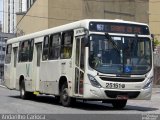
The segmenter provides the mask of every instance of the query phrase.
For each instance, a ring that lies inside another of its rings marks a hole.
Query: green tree
[[[153,41],[154,43],[154,47],[158,46],[159,44],[160,46],[160,42],[156,37]]]

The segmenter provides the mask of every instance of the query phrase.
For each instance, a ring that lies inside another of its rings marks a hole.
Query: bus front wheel
[[[113,100],[112,103],[113,107],[117,109],[122,109],[126,106],[127,102],[127,100]]]
[[[67,83],[64,83],[61,88],[60,100],[62,104],[62,105],[66,107],[71,106],[72,103],[73,105],[74,100],[75,99],[69,96]]]

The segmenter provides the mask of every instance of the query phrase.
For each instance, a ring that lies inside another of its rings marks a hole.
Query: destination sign
[[[101,32],[116,33],[131,34],[137,34],[144,35],[148,35],[150,34],[148,26],[143,25],[139,25],[124,23],[118,23],[102,22],[90,22],[89,25],[89,30],[92,31],[97,32]]]

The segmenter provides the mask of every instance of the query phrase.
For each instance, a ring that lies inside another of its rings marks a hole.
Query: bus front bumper
[[[151,99],[152,87],[146,88],[148,89],[134,90],[125,90],[113,89],[97,88],[89,84],[85,84],[84,91],[85,91],[83,95],[83,99],[94,99],[98,100],[113,99],[127,99],[142,100],[149,100]]]

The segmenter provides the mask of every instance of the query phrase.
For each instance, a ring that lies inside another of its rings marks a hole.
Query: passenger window
[[[19,62],[27,62],[29,59],[29,51],[30,49],[29,44],[29,40],[24,41],[20,42],[19,51]]]
[[[73,37],[73,31],[66,31],[68,32],[64,32],[62,35],[62,41],[61,46],[62,44],[61,49],[61,58],[63,59],[67,59],[71,58],[72,52]]]
[[[12,49],[12,45],[7,45],[6,53],[5,62],[7,64],[9,64],[11,61],[11,55]]]
[[[19,54],[18,61],[21,62],[29,62],[27,61],[31,62],[33,57],[33,53],[34,43],[34,39],[30,39],[32,40],[27,40],[20,42],[19,47]]]
[[[53,34],[50,36],[50,40],[49,45],[50,43],[49,48],[49,59],[53,60],[54,59],[58,59],[60,56],[60,51],[61,45],[60,47],[61,43],[60,34]]]
[[[49,36],[48,35],[44,37],[43,47],[43,51],[42,60],[47,60],[48,59],[49,45]]]
[[[33,58],[33,54],[34,46],[34,39],[31,39],[29,42],[29,61],[31,62]]]

